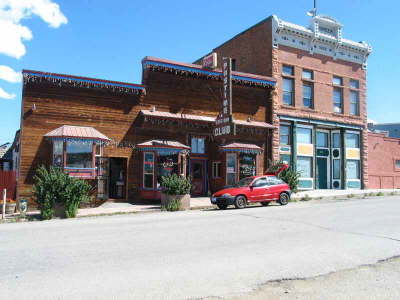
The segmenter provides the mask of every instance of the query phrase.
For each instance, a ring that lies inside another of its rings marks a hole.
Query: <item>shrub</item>
[[[190,178],[182,177],[184,176],[179,176],[176,174],[172,174],[167,176],[163,176],[161,179],[161,186],[164,193],[170,195],[180,195],[189,194],[191,189],[191,185]]]
[[[301,174],[293,169],[292,167],[289,167],[278,174],[278,177],[288,184],[292,192],[295,193],[298,191],[299,179]],[[274,161],[269,160],[269,164],[270,166],[267,171],[273,173],[277,172],[280,168],[282,168],[284,164],[283,161],[278,161],[272,162]]]
[[[42,166],[37,169],[34,179],[33,194],[40,210],[42,219],[51,219],[54,215],[54,205],[57,203],[61,204],[65,206],[65,214],[67,218],[74,217],[76,216],[77,209],[79,208],[80,203],[90,201],[89,193],[91,189],[91,186],[83,180],[77,178],[71,177],[60,169],[51,167],[48,169]]]
[[[181,202],[179,198],[175,198],[167,202],[166,205],[161,207],[162,210],[171,211],[179,211],[181,208]]]
[[[308,201],[312,200],[312,199],[307,193],[305,196],[301,198],[301,201]]]
[[[347,198],[353,198],[356,196],[353,194],[349,194],[348,193]]]
[[[378,196],[384,196],[384,193],[383,192],[379,192],[375,195]]]

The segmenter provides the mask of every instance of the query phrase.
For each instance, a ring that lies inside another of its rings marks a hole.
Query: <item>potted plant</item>
[[[16,201],[15,201],[11,199],[6,199],[5,213],[8,214],[13,214],[15,212],[16,206]],[[1,202],[0,209],[0,214],[1,214],[3,207],[3,202],[1,199],[0,204]]]
[[[183,176],[179,176],[176,174],[172,174],[167,176],[163,176],[161,180],[162,193],[161,196],[161,203],[162,209],[170,211],[185,210],[190,209],[190,194],[191,186],[190,179]]]

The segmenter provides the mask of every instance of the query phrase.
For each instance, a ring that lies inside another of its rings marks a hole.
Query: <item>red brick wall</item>
[[[387,138],[384,134],[368,133],[368,140],[369,150],[368,154],[369,172],[369,188],[400,188],[400,169],[395,166],[396,160],[400,160],[400,139],[396,138]]]

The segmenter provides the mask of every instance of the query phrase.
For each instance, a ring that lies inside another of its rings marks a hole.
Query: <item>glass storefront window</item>
[[[359,134],[355,133],[346,133],[346,147],[349,148],[358,148],[360,147],[359,138]]]
[[[56,167],[63,167],[63,153],[64,153],[63,149],[63,145],[64,145],[62,140],[55,140],[53,143],[53,166]]]
[[[205,139],[203,138],[192,138],[191,143],[191,151],[192,153],[203,154],[205,153]]]
[[[328,148],[328,133],[326,132],[321,132],[317,131],[316,137],[316,141],[317,147]]]
[[[333,148],[340,148],[341,146],[341,144],[340,133],[332,133],[333,138],[332,139],[333,144]]]
[[[247,177],[254,176],[256,175],[256,154],[239,153],[239,180],[240,180]]]
[[[347,179],[360,179],[360,161],[358,160],[347,160]]]
[[[163,176],[167,176],[172,174],[174,173],[179,175],[178,170],[179,172],[178,163],[178,154],[167,154],[159,153],[157,157],[157,188],[159,188],[161,183],[161,179]]]
[[[312,157],[308,157],[298,156],[297,159],[297,171],[300,172],[302,178],[311,178],[313,177],[312,172]]]
[[[66,167],[75,168],[93,168],[93,144],[88,142],[72,141],[68,141],[66,145]]]
[[[340,179],[340,171],[341,167],[340,164],[340,160],[336,160],[338,159],[334,160],[333,161],[333,179]]]
[[[143,174],[144,172],[143,184],[144,188],[151,189],[153,189],[154,185],[154,153],[150,152],[145,152],[144,155],[144,161]]]
[[[281,154],[280,156],[280,160],[284,163],[290,165],[291,161],[291,156],[288,154]]]
[[[310,128],[298,127],[297,130],[297,143],[304,144],[312,144],[312,129]]]
[[[283,145],[290,145],[290,126],[288,125],[280,125],[280,144]]]
[[[228,154],[227,155],[227,164],[226,171],[227,181],[227,185],[234,185],[236,182],[236,159],[237,157],[235,153],[230,153]]]

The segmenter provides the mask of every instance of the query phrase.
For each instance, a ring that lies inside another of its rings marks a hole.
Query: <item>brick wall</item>
[[[369,179],[369,188],[400,188],[400,168],[396,168],[396,160],[400,160],[400,139],[396,138],[389,138],[382,134],[368,132],[368,142],[369,148],[368,157]]]

